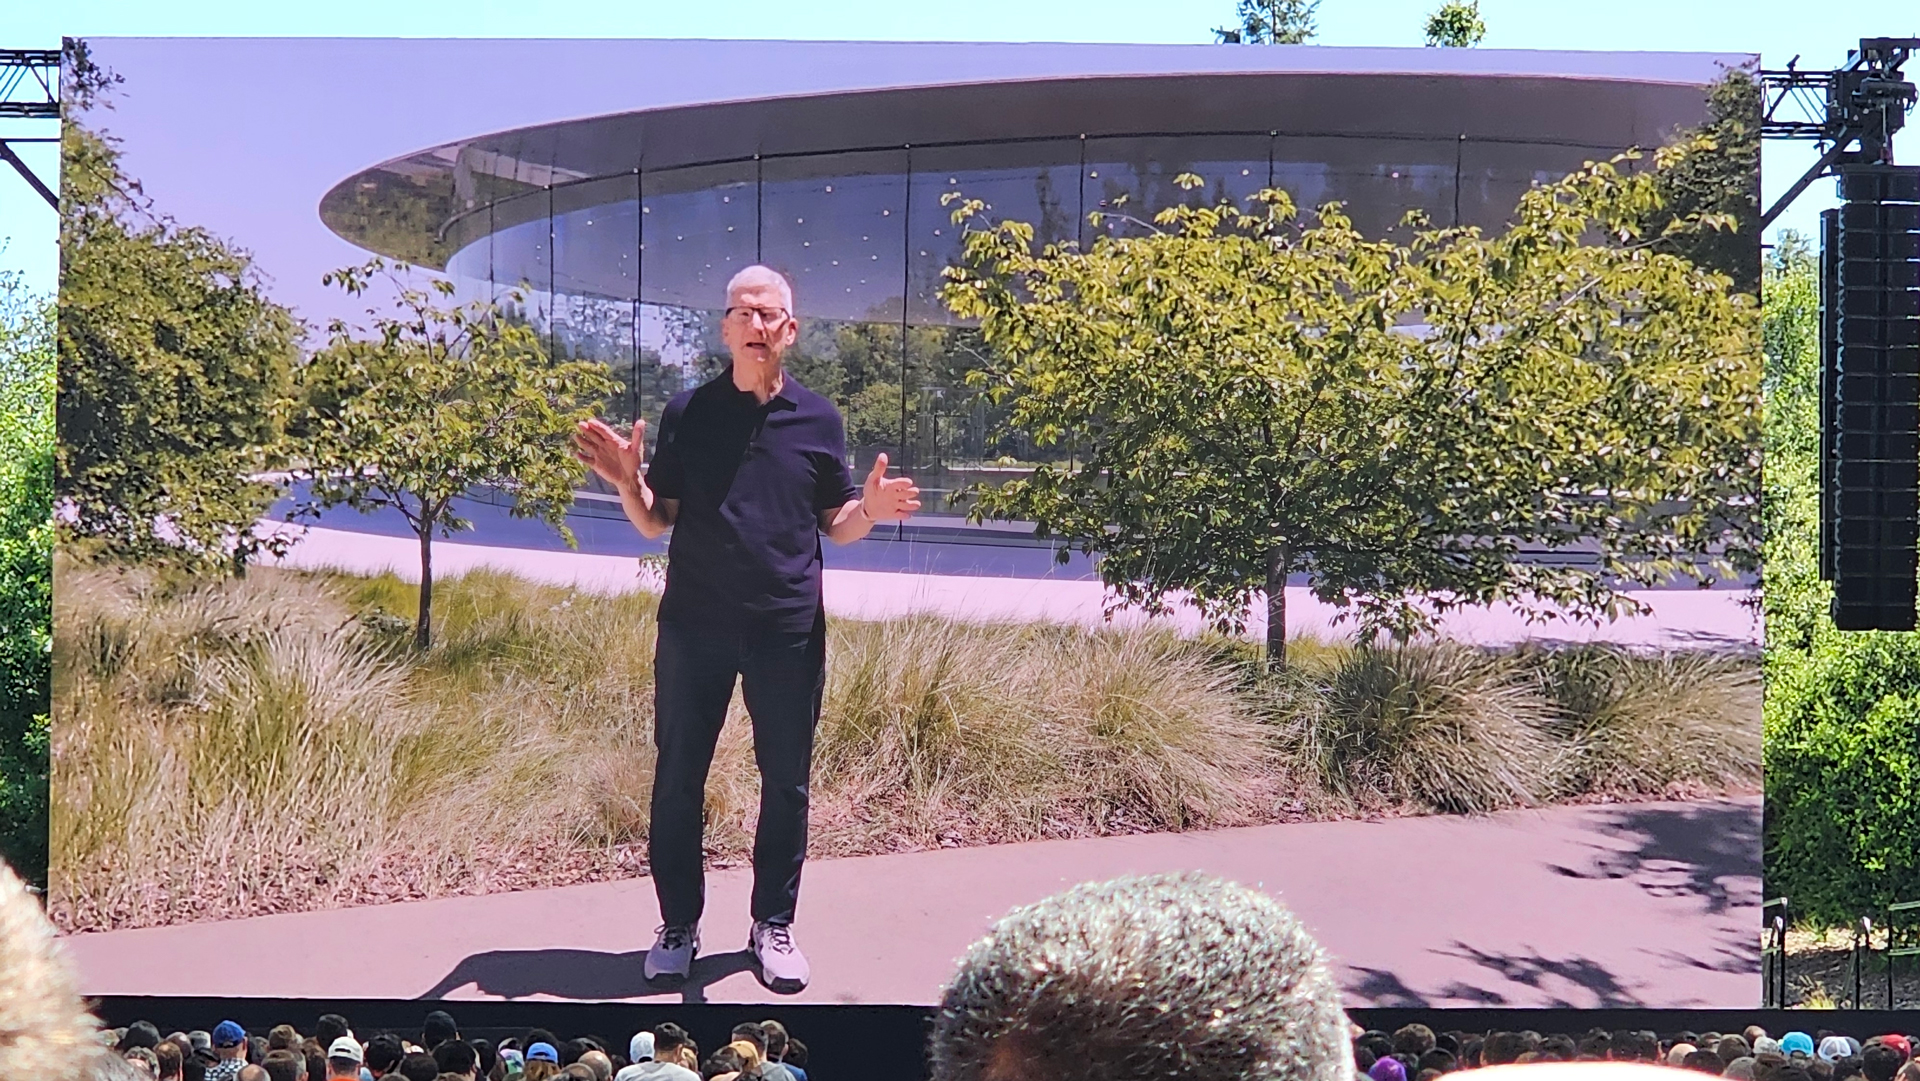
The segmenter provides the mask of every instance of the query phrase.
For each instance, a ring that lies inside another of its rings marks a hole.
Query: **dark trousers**
[[[737,676],[752,725],[755,758],[762,784],[753,855],[754,881],[751,905],[753,919],[784,925],[793,921],[806,845],[811,753],[824,690],[825,623],[821,612],[811,631],[725,630],[668,622],[659,623],[655,662],[655,741],[658,752],[652,793],[649,844],[651,870],[664,923],[674,926],[698,923],[704,907],[703,833],[705,785]]]

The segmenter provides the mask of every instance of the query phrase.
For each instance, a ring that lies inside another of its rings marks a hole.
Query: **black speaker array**
[[[1822,369],[1822,479],[1821,570],[1834,586],[1832,617],[1837,628],[1848,630],[1914,630],[1920,537],[1920,166],[1844,165],[1838,169],[1843,206],[1822,213],[1821,307]]]

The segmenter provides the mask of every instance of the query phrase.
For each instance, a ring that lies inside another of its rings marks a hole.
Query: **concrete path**
[[[1760,799],[1756,796],[1713,801],[1557,808],[1486,816],[1285,825],[1207,832],[1032,843],[811,862],[795,931],[814,964],[813,986],[784,1002],[931,1004],[964,948],[1006,911],[1076,883],[1133,873],[1196,868],[1268,889],[1290,904],[1337,959],[1350,1005],[1753,1008],[1759,1001]],[[644,880],[67,937],[88,995],[492,998],[744,1002],[775,1001],[752,976],[744,949],[750,871],[710,873],[702,955],[689,986],[671,994],[652,991],[641,976],[641,959],[658,920],[651,884]]]
[[[824,572],[825,601],[830,615],[871,620],[921,611],[983,621],[1052,621],[1092,626],[1101,622],[1110,597],[1098,580],[835,569],[830,565]],[[1596,625],[1561,620],[1531,624],[1506,605],[1459,610],[1441,619],[1441,633],[1459,640],[1491,646],[1535,638],[1661,647],[1752,646],[1761,640],[1757,613],[1745,605],[1755,594],[1745,589],[1638,590],[1630,595],[1650,606],[1653,613]],[[634,557],[435,541],[434,562],[436,580],[487,566],[539,581],[604,593],[659,586],[642,575]],[[262,529],[292,530],[300,538],[281,563],[290,567],[339,569],[368,574],[392,571],[405,580],[418,581],[419,551],[414,539],[318,527],[297,528],[263,521]],[[1339,610],[1314,598],[1304,585],[1287,588],[1289,633],[1331,640],[1351,634],[1352,623],[1335,624]],[[1181,605],[1163,621],[1188,634],[1199,630],[1203,622],[1195,610]],[[1257,639],[1265,637],[1265,603],[1258,603],[1246,633]],[[1136,609],[1118,613],[1113,621],[1125,625],[1147,621]]]

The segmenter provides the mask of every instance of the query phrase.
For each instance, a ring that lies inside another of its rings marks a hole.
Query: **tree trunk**
[[[1287,545],[1275,545],[1267,552],[1267,615],[1266,666],[1269,671],[1279,671],[1285,667],[1286,637],[1286,609],[1285,588],[1291,561],[1291,553]]]
[[[424,653],[430,648],[431,598],[432,580],[431,547],[432,523],[430,519],[419,534],[421,561],[418,613],[413,644],[417,651]]]

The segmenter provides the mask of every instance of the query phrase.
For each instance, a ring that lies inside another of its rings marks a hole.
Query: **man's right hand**
[[[644,492],[645,488],[640,472],[644,459],[645,420],[635,419],[630,440],[624,437],[599,418],[591,418],[580,423],[574,441],[574,456],[589,465],[595,473],[622,492],[638,487]]]

